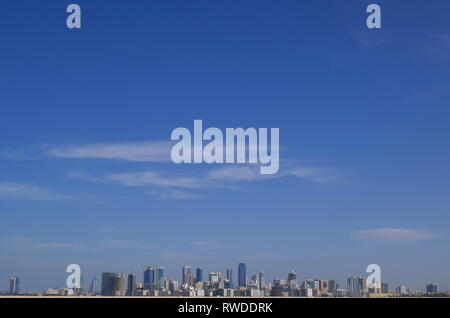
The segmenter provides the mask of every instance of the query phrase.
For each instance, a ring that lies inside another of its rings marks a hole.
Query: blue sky
[[[37,291],[64,284],[66,264],[79,263],[87,279],[104,271],[136,271],[140,276],[144,265],[165,265],[167,276],[180,279],[182,265],[202,266],[207,271],[222,271],[245,260],[249,273],[264,270],[268,278],[284,277],[294,268],[302,279],[320,277],[338,280],[343,285],[346,277],[363,274],[368,263],[381,264],[383,280],[388,280],[392,289],[402,283],[422,291],[427,281],[437,282],[439,289],[450,289],[449,273],[450,135],[450,3],[446,1],[376,1],[382,8],[382,30],[369,30],[365,25],[367,1],[205,1],[76,1],[82,8],[82,30],[68,30],[65,25],[65,1],[16,1],[5,2],[0,10],[0,113],[0,290],[7,290],[8,276],[21,276],[23,290]],[[174,165],[168,157],[170,134],[175,127],[192,128],[194,119],[202,119],[205,127],[280,128],[280,172],[274,177],[262,177],[247,165]]]

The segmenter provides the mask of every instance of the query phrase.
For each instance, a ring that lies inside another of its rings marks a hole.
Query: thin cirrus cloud
[[[192,189],[201,188],[205,187],[202,180],[196,177],[176,177],[170,174],[164,175],[164,174],[151,171],[143,171],[145,172],[131,173],[121,173],[109,175],[104,178],[107,181],[118,183],[129,187],[144,186],[176,187],[183,188]]]
[[[192,242],[192,246],[196,248],[211,249],[219,248],[218,247],[218,241],[217,239],[214,239],[210,240],[196,241]]]
[[[292,177],[316,184],[322,187],[339,186],[351,184],[343,174],[337,172],[336,168],[306,167],[296,165],[289,159],[276,175],[261,175],[257,164],[241,165],[214,165],[205,167],[204,171],[195,173],[189,170],[182,174],[169,170],[149,170],[134,172],[120,172],[101,175],[92,175],[83,171],[68,172],[67,176],[92,182],[117,184],[128,187],[148,187],[151,191],[147,193],[163,199],[171,199],[180,200],[197,198],[201,196],[191,192],[194,190],[219,188],[224,189],[238,189],[240,184],[245,183]],[[101,143],[94,143],[82,145],[68,145],[51,148],[45,147],[44,155],[56,158],[118,160],[133,162],[166,163],[170,162],[170,149],[173,142],[167,141],[147,141],[143,142]],[[71,197],[29,184],[0,184],[0,198],[51,201],[58,201],[70,199]]]
[[[148,141],[144,142],[104,143],[96,143],[78,146],[70,145],[49,149],[44,153],[48,156],[58,158],[87,159],[106,159],[123,160],[135,162],[166,162],[170,160],[170,152],[172,143],[165,141]]]
[[[117,173],[97,177],[91,176],[85,172],[71,172],[67,174],[69,177],[81,179],[86,181],[115,184],[128,187],[147,187],[152,189],[146,193],[164,199],[180,200],[201,198],[201,195],[191,192],[203,189],[240,189],[240,184],[268,180],[278,179],[286,177],[292,177],[314,183],[324,187],[341,185],[345,183],[345,179],[341,174],[337,174],[335,169],[327,168],[303,168],[299,167],[287,168],[275,175],[261,175],[256,165],[230,165],[224,167],[209,169],[202,174],[187,174],[181,175],[172,171],[163,172],[147,171],[124,173]]]
[[[140,242],[134,240],[112,239],[107,239],[99,241],[99,249],[104,250],[113,249],[111,250],[118,249],[151,249],[154,247],[153,246],[145,244],[143,244]]]
[[[334,172],[334,169],[328,168],[289,168],[275,175],[261,175],[257,166],[253,165],[243,166],[229,165],[223,167],[210,169],[202,175],[197,174],[193,175],[182,175],[171,172],[162,173],[149,170],[138,172],[109,174],[101,177],[93,177],[84,172],[71,172],[67,174],[68,176],[94,182],[99,182],[114,183],[129,187],[151,186],[155,186],[163,188],[179,188],[190,189],[215,188],[225,188],[229,187],[230,183],[251,182],[288,177],[293,177],[325,185],[343,183],[343,176]]]
[[[165,190],[157,191],[151,191],[147,192],[147,194],[159,197],[159,198],[167,200],[179,200],[194,199],[201,198],[201,196],[184,190],[176,189],[163,189]]]
[[[0,199],[18,200],[41,201],[64,201],[73,199],[72,197],[67,195],[61,194],[45,188],[39,187],[35,185],[26,183],[22,183],[0,182]]]
[[[442,236],[440,234],[435,232],[429,231],[412,229],[404,228],[378,228],[376,229],[358,230],[353,233],[354,238],[358,239],[387,241],[410,242],[427,240],[439,238]]]
[[[77,250],[85,248],[84,245],[77,242],[46,242],[38,241],[32,238],[24,237],[13,237],[9,238],[0,238],[0,250],[7,251],[11,250],[16,251],[58,251],[73,250]]]
[[[382,46],[386,43],[385,35],[365,32],[352,32],[351,34],[350,32],[350,37],[360,46],[365,49],[370,49]]]
[[[88,252],[105,251],[121,249],[132,249],[143,250],[152,249],[152,246],[133,240],[107,239],[102,240],[92,243],[68,242],[40,241],[34,238],[26,237],[12,237],[8,238],[0,238],[0,251],[30,251],[49,252],[72,251],[83,251]]]
[[[108,143],[96,143],[81,145],[66,145],[47,149],[43,152],[46,156],[58,158],[83,159],[99,159],[122,160],[133,162],[167,162],[171,161],[171,149],[175,142],[173,141],[164,141],[161,140],[157,141],[128,142]],[[4,153],[4,156],[14,160],[14,152]],[[249,146],[245,145],[245,150],[249,150]],[[243,149],[236,146],[237,151]],[[193,147],[192,152],[198,148]],[[224,154],[228,151],[225,148]],[[229,147],[227,144],[225,147]]]

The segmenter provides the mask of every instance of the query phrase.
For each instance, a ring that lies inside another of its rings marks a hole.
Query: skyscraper
[[[347,287],[348,293],[350,297],[360,297],[364,295],[364,293],[368,291],[367,280],[366,278],[358,277],[351,277],[347,279]]]
[[[389,290],[388,283],[386,282],[381,282],[381,293],[386,294],[390,293],[389,292]]]
[[[182,283],[183,285],[187,284],[188,286],[192,286],[193,284],[192,275],[191,266],[185,265],[182,269]]]
[[[126,295],[129,296],[133,296],[135,295],[136,287],[136,275],[133,273],[132,273],[128,275],[127,291]]]
[[[196,271],[196,282],[202,282],[203,280],[203,272],[202,268],[197,268]]]
[[[150,290],[152,286],[151,285],[151,267],[147,267],[144,269],[143,284],[144,289]]]
[[[260,271],[257,278],[258,278],[257,281],[258,289],[262,291],[265,286],[265,280],[264,271]]]
[[[19,277],[18,277],[15,276],[10,278],[10,288],[9,290],[10,294],[17,294],[19,291],[19,287],[20,281]]]
[[[89,294],[91,295],[95,295],[97,291],[97,278],[98,277],[94,276],[91,282],[89,290]]]
[[[101,295],[104,296],[124,296],[125,294],[124,282],[125,280],[124,275],[125,274],[121,273],[120,274],[116,273],[104,272],[106,273],[102,273],[102,282]]]
[[[247,277],[246,268],[246,264],[241,262],[241,263],[238,264],[238,286],[241,287],[246,287],[247,285]]]
[[[164,275],[164,267],[149,266],[145,268],[144,273],[144,288],[150,290],[158,290],[162,288],[163,287]]]
[[[296,281],[297,279],[297,274],[293,269],[288,275],[288,282],[291,281]]]
[[[233,282],[232,268],[228,268],[226,271],[226,276],[227,280],[231,283]]]

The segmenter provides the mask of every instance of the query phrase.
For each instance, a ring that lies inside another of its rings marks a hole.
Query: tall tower
[[[136,287],[136,274],[132,273],[128,275],[127,290],[126,295],[129,296],[133,296],[135,295]]]
[[[297,274],[293,269],[288,275],[288,281],[296,281],[297,279]]]
[[[197,268],[196,271],[196,282],[202,282],[203,280],[203,269],[201,268]]]
[[[10,278],[10,288],[9,293],[12,294],[17,294],[19,291],[20,278],[16,276]]]
[[[97,278],[98,277],[94,276],[91,282],[91,284],[89,290],[89,294],[91,295],[95,295],[97,291]]]
[[[259,290],[263,290],[265,286],[265,280],[264,271],[260,271],[258,275],[258,281],[257,279],[258,287]]]
[[[227,280],[231,283],[233,282],[232,268],[228,268],[226,271],[226,276]]]
[[[149,266],[145,268],[144,273],[144,288],[150,290],[158,290],[162,288],[163,287],[164,277],[164,268],[162,267],[153,266]]]
[[[192,286],[193,284],[192,279],[192,275],[191,266],[185,265],[182,269],[182,283],[183,285],[187,284],[188,286]]]
[[[247,285],[247,277],[246,268],[246,264],[241,262],[241,263],[238,264],[238,286],[241,287],[246,287]]]

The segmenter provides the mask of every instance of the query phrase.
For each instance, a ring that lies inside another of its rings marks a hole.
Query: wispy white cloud
[[[266,178],[273,175],[261,175],[258,167],[254,165],[250,166],[243,166],[239,165],[239,166],[234,165],[232,166],[226,166],[212,170],[208,173],[206,178],[209,180],[220,181],[254,181],[260,179]]]
[[[102,182],[104,181],[100,178],[97,178],[93,176],[90,175],[84,171],[70,171],[66,173],[66,175],[67,177],[77,179],[81,179],[86,181],[97,182]]]
[[[201,198],[201,196],[184,190],[176,189],[163,189],[165,190],[151,191],[146,192],[151,195],[154,195],[162,199],[182,200],[189,199],[194,199]]]
[[[164,141],[147,141],[148,142],[100,143],[75,146],[77,145],[68,145],[60,147],[52,148],[46,151],[45,154],[52,157],[61,158],[86,159],[108,159],[123,160],[137,162],[165,162],[170,160],[170,153],[172,142]]]
[[[356,41],[361,47],[365,49],[369,49],[382,46],[386,41],[383,34],[378,32],[352,32],[350,35],[352,39]]]
[[[301,167],[292,168],[287,170],[285,174],[287,176],[294,176],[300,179],[303,179],[321,184],[336,184],[344,182],[344,176],[336,172],[335,169],[329,168],[319,168]]]
[[[163,199],[191,199],[200,197],[197,193],[192,192],[192,190],[206,189],[240,189],[240,183],[254,182],[273,179],[277,179],[285,177],[293,177],[304,180],[324,186],[335,186],[346,184],[345,176],[341,173],[337,173],[336,169],[328,168],[288,167],[277,174],[273,175],[260,175],[258,165],[225,165],[218,168],[207,169],[203,174],[186,174],[182,175],[171,171],[163,172],[147,171],[111,174],[98,177],[91,176],[84,172],[74,172],[68,173],[69,176],[78,178],[93,182],[113,183],[128,187],[149,187],[153,189],[146,193],[157,196]]]
[[[140,242],[135,240],[121,239],[103,239],[105,240],[100,240],[98,248],[101,250],[116,249],[151,249],[154,247],[153,246],[146,244],[144,244]]]
[[[404,228],[378,228],[376,229],[358,230],[353,233],[354,238],[360,239],[373,240],[398,241],[419,241],[423,240],[436,239],[442,236],[438,233],[430,231],[419,230]]]
[[[181,177],[167,174],[167,175],[162,174],[151,171],[143,171],[145,172],[131,173],[122,173],[109,175],[105,177],[105,180],[118,183],[129,187],[144,186],[176,187],[183,188],[191,189],[195,189],[205,187],[204,181],[200,178],[194,177]]]
[[[261,260],[268,259],[272,259],[276,257],[277,256],[273,253],[269,252],[255,252],[257,253],[245,254],[240,256],[239,259],[241,260],[248,261]]]
[[[259,172],[259,168],[255,165],[249,165],[245,166],[226,166],[212,170],[207,174],[207,179],[211,181],[227,181],[231,182],[248,181],[248,182],[255,181],[259,181],[271,179],[277,179],[287,177],[294,177],[323,185],[337,185],[347,183],[347,181],[343,173],[339,173],[336,169],[332,168],[301,167],[295,166],[288,166],[275,175],[261,175]]]
[[[141,243],[140,241],[121,239],[105,239],[93,242],[86,243],[80,242],[66,242],[42,241],[38,239],[25,237],[12,237],[8,238],[0,238],[0,250],[6,251],[43,252],[76,251],[90,252],[105,251],[121,249],[136,249],[141,250],[154,248],[150,245]]]
[[[192,245],[197,248],[210,249],[214,249],[218,247],[218,240],[216,239],[212,239],[210,240],[204,240],[196,241],[192,242]]]
[[[54,191],[36,186],[31,184],[25,183],[18,183],[0,182],[0,199],[19,200],[44,201],[63,201],[73,199],[72,197],[58,193]]]
[[[185,191],[211,188],[232,189],[239,189],[241,184],[258,181],[278,179],[286,177],[293,177],[320,185],[322,188],[327,187],[348,184],[344,175],[333,168],[303,167],[292,164],[292,160],[287,160],[276,175],[260,175],[260,168],[258,164],[215,165],[209,166],[199,173],[190,172],[182,174],[173,170],[149,170],[134,172],[121,172],[102,175],[92,175],[84,171],[72,171],[67,173],[67,177],[80,179],[92,182],[117,184],[129,187],[149,187],[152,191],[146,192],[162,199],[186,199],[199,198],[197,194]],[[123,160],[133,162],[170,162],[170,152],[173,141],[148,141],[144,142],[96,143],[81,145],[69,145],[54,147],[45,146],[42,154],[57,158],[87,159],[91,158],[117,160]],[[68,197],[48,190],[25,184],[9,184],[0,189],[0,197],[6,197],[27,198],[35,200],[59,200],[68,199]],[[24,197],[21,192],[29,192]],[[188,165],[192,168],[199,165]]]
[[[81,249],[86,247],[84,245],[77,242],[45,242],[37,241],[31,238],[23,237],[13,237],[9,238],[0,238],[0,250],[25,251],[55,251],[76,250]]]
[[[164,251],[160,253],[160,255],[161,257],[167,259],[185,259],[192,256],[192,254],[185,251]]]

